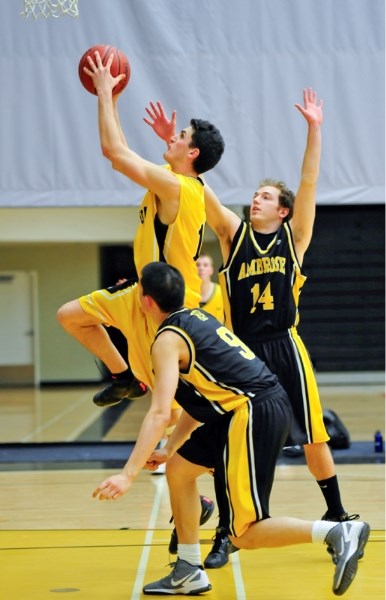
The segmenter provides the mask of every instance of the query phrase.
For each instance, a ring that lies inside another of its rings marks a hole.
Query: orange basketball
[[[90,67],[87,58],[90,54],[95,63],[95,52],[98,51],[100,55],[103,65],[106,65],[109,57],[113,52],[114,58],[111,65],[111,73],[113,77],[117,76],[124,73],[127,76],[119,82],[113,89],[113,95],[120,93],[126,86],[129,80],[131,71],[128,59],[122,51],[110,45],[95,45],[84,53],[79,63],[78,71],[80,80],[85,89],[94,95],[96,92],[91,77],[83,71],[83,66]]]

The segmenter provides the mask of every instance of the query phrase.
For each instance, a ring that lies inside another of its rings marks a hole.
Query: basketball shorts
[[[151,347],[158,327],[153,320],[144,314],[141,308],[139,298],[139,288],[137,283],[131,284],[129,282],[109,288],[95,291],[79,298],[80,305],[85,312],[97,318],[100,323],[106,326],[112,326],[120,330],[126,338],[128,343],[128,360],[131,368],[136,378],[153,389],[154,377],[151,361]],[[171,408],[176,409],[180,408],[175,400]]]
[[[277,460],[289,431],[292,413],[286,394],[281,392],[259,402],[250,400],[234,412],[220,417],[197,428],[178,451],[181,456],[190,462],[214,470],[214,478],[217,501],[222,524],[228,523],[228,533],[235,536],[241,536],[252,523],[269,517],[269,501]]]
[[[261,341],[253,340],[244,340],[257,356],[264,361],[270,370],[277,375],[279,381],[287,393],[292,407],[294,417],[292,423],[291,431],[285,445],[300,445],[325,442],[329,440],[329,436],[325,427],[323,419],[323,413],[313,366],[307,350],[296,330],[296,327],[286,332]]]

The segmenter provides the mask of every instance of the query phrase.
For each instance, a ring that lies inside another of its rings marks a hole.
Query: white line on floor
[[[244,584],[239,556],[239,552],[238,552],[231,555],[231,561],[234,578],[236,594],[236,600],[246,600],[246,596]]]
[[[152,509],[147,527],[148,530],[145,536],[144,542],[144,546],[139,563],[137,573],[136,579],[134,583],[131,600],[136,600],[140,598],[142,594],[142,590],[144,582],[144,578],[150,554],[154,531],[156,524],[161,503],[166,483],[166,476],[161,476],[156,483],[156,491]]]

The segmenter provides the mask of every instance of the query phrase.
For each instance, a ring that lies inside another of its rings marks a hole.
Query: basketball
[[[95,63],[95,52],[98,51],[104,66],[106,65],[111,53],[114,53],[114,58],[112,62],[110,71],[113,77],[117,76],[124,73],[127,76],[119,82],[113,89],[113,95],[120,93],[127,86],[130,76],[130,65],[128,59],[122,51],[110,45],[95,45],[86,51],[80,60],[78,70],[80,80],[85,89],[92,94],[97,94],[91,77],[83,71],[83,66],[90,67],[87,58],[90,54]]]

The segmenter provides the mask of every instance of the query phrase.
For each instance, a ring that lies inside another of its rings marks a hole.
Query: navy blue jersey
[[[219,271],[219,279],[222,289],[227,326],[245,341],[289,329],[297,325],[299,319],[298,310],[300,291],[306,279],[302,273],[295,252],[290,226],[285,222],[275,234],[266,235],[255,232],[249,223],[242,222],[232,242],[229,260]]]
[[[184,371],[180,370],[181,383],[176,398],[189,414],[198,420],[203,422],[220,415],[236,410],[251,399],[257,402],[261,401],[268,395],[281,389],[276,376],[272,374],[266,366],[237,336],[208,313],[202,310],[184,308],[168,316],[158,329],[156,338],[164,331],[173,331],[185,340],[190,352],[189,367]]]

